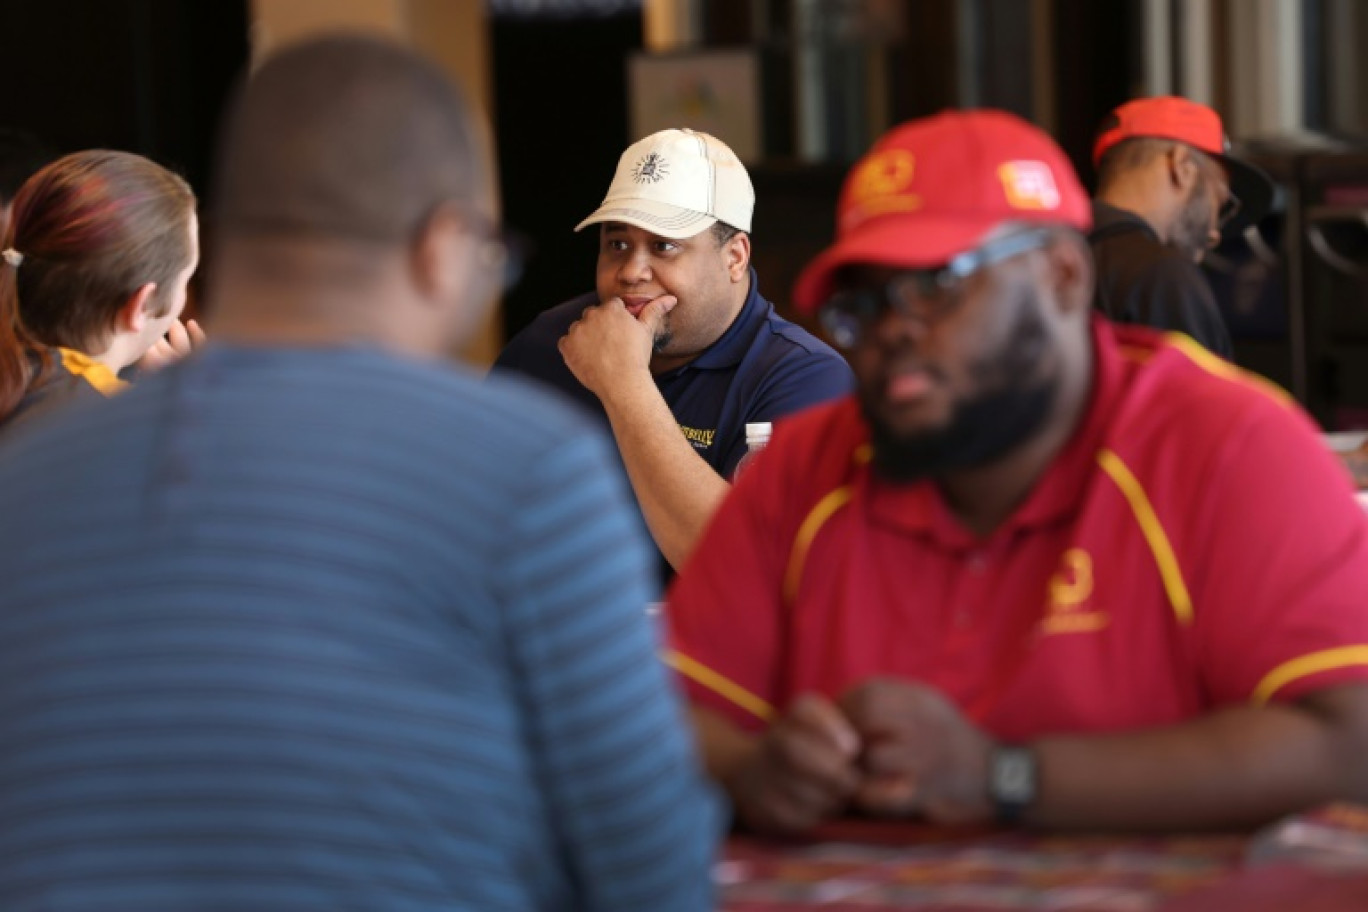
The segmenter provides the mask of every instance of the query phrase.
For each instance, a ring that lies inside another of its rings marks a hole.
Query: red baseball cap
[[[1230,144],[1219,115],[1208,106],[1178,96],[1161,96],[1133,100],[1114,109],[1099,130],[1093,148],[1093,161],[1096,165],[1108,150],[1126,139],[1146,137],[1172,140],[1185,143],[1217,159],[1226,168],[1232,193],[1240,202],[1239,212],[1226,226],[1227,231],[1238,231],[1258,221],[1272,208],[1276,190],[1272,179],[1260,168],[1229,154]]]
[[[811,313],[829,297],[834,274],[843,267],[855,264],[910,268],[941,266],[957,255],[978,246],[991,231],[1006,221],[1067,225],[1086,232],[1091,226],[1090,200],[1063,152],[1047,134],[1013,114],[992,110],[949,111],[900,125],[887,132],[849,172],[838,200],[836,241],[801,272],[793,291],[794,305]]]

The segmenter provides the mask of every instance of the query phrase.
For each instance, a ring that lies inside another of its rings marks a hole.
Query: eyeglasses
[[[940,320],[960,303],[964,280],[987,266],[1046,245],[1051,237],[1051,231],[1043,229],[1028,229],[990,240],[972,250],[961,253],[941,267],[901,271],[881,288],[851,288],[837,292],[820,309],[819,318],[830,339],[838,348],[853,349],[870,327],[874,325],[891,309],[900,316],[927,324]]]
[[[1225,198],[1219,205],[1217,211],[1217,228],[1222,229],[1232,221],[1241,209],[1241,202],[1237,196],[1229,190],[1229,178],[1226,168],[1208,154],[1198,152],[1197,159],[1202,176],[1206,186],[1200,189],[1219,194],[1218,187],[1225,186]]]
[[[475,208],[462,206],[461,213],[474,234],[482,240],[476,254],[482,266],[492,271],[498,271],[500,279],[500,291],[507,291],[518,283],[531,250],[531,243],[526,237],[517,232],[505,228]]]

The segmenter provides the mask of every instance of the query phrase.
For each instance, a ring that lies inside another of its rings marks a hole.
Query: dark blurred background
[[[1282,188],[1282,205],[1249,237],[1227,241],[1206,267],[1235,338],[1237,360],[1292,390],[1327,428],[1368,426],[1368,139],[1368,3],[1363,0],[438,0],[0,0],[0,125],[28,129],[59,152],[104,145],[141,152],[185,174],[204,197],[218,115],[233,81],[253,55],[320,28],[359,27],[385,31],[439,59],[488,113],[505,219],[535,245],[524,278],[467,358],[487,364],[503,341],[543,309],[592,287],[595,240],[571,230],[600,201],[624,147],[661,124],[731,130],[723,139],[744,146],[756,188],[755,261],[765,293],[783,309],[797,269],[829,239],[835,199],[845,168],[890,124],[952,106],[994,106],[1017,112],[1054,133],[1089,184],[1091,133],[1110,107],[1137,95],[1182,93],[1221,110],[1238,148],[1273,173]],[[749,75],[709,85],[717,54]]]

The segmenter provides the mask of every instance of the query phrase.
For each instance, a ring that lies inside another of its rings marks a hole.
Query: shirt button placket
[[[966,596],[955,609],[952,617],[953,625],[957,630],[965,631],[973,624],[974,614],[970,607],[976,601],[975,597],[980,593],[980,583],[987,571],[988,561],[986,553],[981,550],[975,550],[968,553],[963,562],[969,578],[961,592],[961,596]]]

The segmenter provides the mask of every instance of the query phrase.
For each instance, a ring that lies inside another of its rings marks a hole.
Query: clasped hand
[[[852,690],[835,703],[816,695],[801,696],[766,732],[727,785],[742,821],[755,830],[774,833],[798,833],[852,808],[884,817],[919,816],[934,823],[969,823],[991,819],[993,808],[988,791],[988,763],[995,742],[971,723],[939,691],[913,682],[874,678]]]

